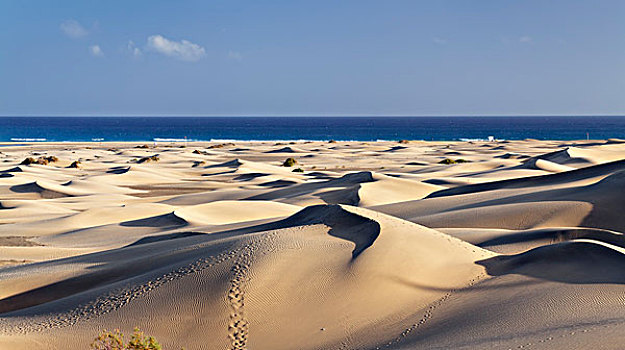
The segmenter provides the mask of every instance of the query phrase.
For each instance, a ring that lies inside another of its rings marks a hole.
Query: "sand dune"
[[[245,201],[219,201],[187,207],[179,209],[173,212],[175,216],[191,224],[198,225],[202,225],[215,224],[219,225],[239,222],[252,221],[260,219],[287,216],[292,214],[302,208],[297,206],[276,202],[252,201]]]
[[[477,349],[618,349],[625,339],[622,288],[625,281],[625,217],[620,213],[625,206],[625,144],[619,140],[559,141],[528,140],[499,142],[337,142],[297,142],[288,146],[267,142],[227,144],[189,143],[185,149],[165,143],[146,148],[130,143],[88,145],[43,143],[18,147],[4,147],[5,170],[0,171],[0,349],[86,349],[100,330],[119,328],[129,333],[136,326],[157,337],[166,349]],[[57,155],[59,162],[49,165],[19,165],[24,158],[34,154]],[[298,161],[295,167],[281,166],[288,156]],[[76,159],[81,159],[81,169],[65,168]]]

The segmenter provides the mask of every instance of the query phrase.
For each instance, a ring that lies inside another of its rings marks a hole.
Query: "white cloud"
[[[61,23],[60,28],[68,37],[75,38],[86,37],[89,33],[80,23],[75,20],[67,20]]]
[[[127,48],[131,55],[137,58],[141,56],[142,55],[142,51],[138,48],[132,40],[129,40],[128,45],[127,43]]]
[[[176,41],[170,40],[160,35],[153,35],[147,38],[147,47],[159,53],[185,61],[197,61],[205,55],[205,49],[202,47],[186,40]]]
[[[447,43],[447,40],[437,37],[434,37],[433,39],[432,37],[432,41],[436,44],[441,45],[443,45]]]
[[[99,45],[93,45],[89,47],[89,50],[92,55],[96,57],[101,57],[105,55]]]
[[[523,36],[519,38],[519,42],[524,43],[532,43],[533,41],[532,37],[528,36]]]
[[[238,61],[242,61],[243,57],[244,56],[240,53],[235,51],[229,51],[228,54],[228,58]]]

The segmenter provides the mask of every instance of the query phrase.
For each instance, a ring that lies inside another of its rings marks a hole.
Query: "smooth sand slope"
[[[154,336],[168,349],[562,349],[620,349],[625,342],[625,312],[623,290],[625,279],[625,196],[625,144],[617,141],[525,141],[489,142],[393,142],[201,143],[148,145],[127,143],[6,145],[0,151],[0,227],[0,349],[86,349],[100,330],[119,328],[128,333],[136,326]],[[25,157],[58,156],[58,161],[47,164],[20,164]],[[281,166],[288,156],[298,161],[293,167]]]

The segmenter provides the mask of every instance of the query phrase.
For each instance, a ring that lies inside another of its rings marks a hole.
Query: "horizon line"
[[[359,117],[363,118],[374,117],[411,117],[415,118],[426,117],[625,117],[625,114],[607,113],[609,114],[436,114],[422,115],[400,114],[337,114],[336,115],[330,114],[226,114],[222,115],[216,114],[83,114],[49,115],[30,114],[0,115],[0,118],[15,117],[22,117],[26,118],[31,117],[165,117],[204,117],[208,118],[213,117],[317,117],[321,118],[332,117]]]

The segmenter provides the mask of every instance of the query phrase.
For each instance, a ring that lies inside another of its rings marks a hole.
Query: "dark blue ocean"
[[[587,139],[587,135],[592,139],[625,138],[625,116],[605,116],[533,117],[0,117],[0,141],[28,142],[35,141],[146,141],[196,140],[201,141],[234,140],[344,140],[366,141],[403,139],[448,141],[474,139],[485,139],[489,136],[510,140],[530,138],[538,139],[569,140]]]

